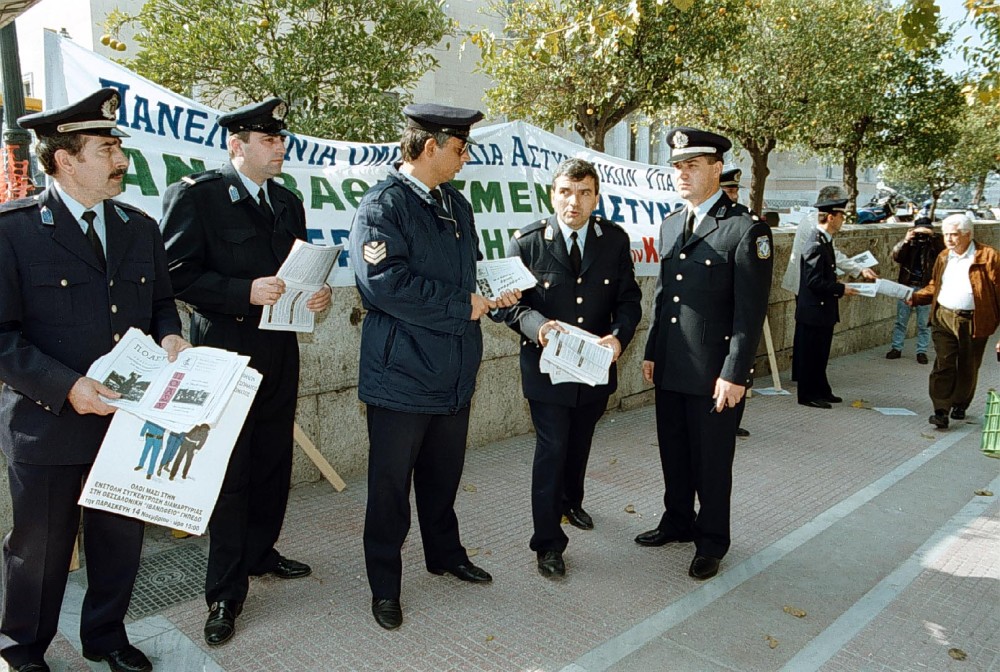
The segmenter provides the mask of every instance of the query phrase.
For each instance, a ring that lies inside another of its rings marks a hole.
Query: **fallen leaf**
[[[467,484],[463,486],[463,490],[470,493],[477,492],[477,489],[475,485],[471,484]]]
[[[561,518],[560,524],[563,525],[569,524],[569,520],[568,519],[564,514]]]
[[[921,431],[921,435],[923,438],[930,439],[935,439],[938,438],[934,435],[922,432]]]
[[[859,409],[866,409],[871,408],[868,401],[863,399],[857,399],[851,402],[851,407]]]
[[[966,652],[958,648],[950,648],[948,651],[949,656],[956,660],[966,660],[967,656]]]
[[[470,558],[473,557],[477,556],[479,553],[479,548],[471,548],[467,549],[467,554]]]
[[[783,608],[784,612],[797,618],[803,618],[807,615],[806,612],[800,609],[793,607],[789,605],[785,605]]]
[[[768,635],[764,638],[770,648],[773,649],[777,648],[778,644],[779,644],[778,640],[770,635]]]
[[[617,458],[613,458],[609,461],[609,465],[614,465],[618,462]]]
[[[625,506],[624,511],[627,513],[633,514],[636,512],[635,509],[634,505],[630,504],[629,504]]]
[[[493,635],[489,635],[485,638],[487,642],[494,641],[495,637]]]
[[[975,495],[980,496],[990,497],[994,495],[992,491],[984,489],[979,489],[974,492]]]

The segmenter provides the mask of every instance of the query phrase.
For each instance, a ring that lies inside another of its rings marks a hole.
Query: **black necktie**
[[[430,190],[430,194],[434,200],[438,203],[438,205],[444,208],[444,201],[442,192],[436,187]]]
[[[582,262],[581,250],[578,244],[578,233],[574,231],[571,236],[572,243],[569,254],[571,265],[574,275],[579,276]]]
[[[685,243],[690,239],[693,234],[695,223],[695,217],[694,212],[689,210],[686,220],[683,241]]]
[[[267,216],[270,219],[268,220],[273,222],[274,214],[267,201],[265,196],[265,192],[263,186],[259,190],[258,195],[258,199],[260,207]]]
[[[83,213],[81,217],[87,224],[86,236],[102,268],[106,267],[106,259],[103,247],[100,239],[94,227],[94,221],[96,217],[96,213],[92,210],[88,210]]]

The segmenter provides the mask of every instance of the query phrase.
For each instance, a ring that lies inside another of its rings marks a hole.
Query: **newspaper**
[[[517,290],[527,290],[537,285],[537,279],[524,265],[519,256],[489,260],[477,261],[477,282],[479,294],[490,300],[498,298],[503,292]]]
[[[325,284],[343,248],[342,245],[331,246],[311,244],[301,240],[296,240],[287,258],[278,270],[277,277],[284,281],[286,290],[274,305],[263,307],[259,328],[267,330],[280,330],[310,333],[314,331],[315,321],[315,314],[306,307],[309,298]]]
[[[914,291],[912,288],[893,281],[880,278],[874,282],[848,283],[845,286],[856,289],[861,296],[870,297],[874,297],[880,294],[892,298],[903,300],[908,300]]]
[[[862,268],[870,268],[876,266],[879,262],[870,251],[866,251],[849,258],[846,260]]]
[[[262,379],[261,374],[248,366],[243,372],[217,424],[201,423],[185,431],[172,430],[125,412],[116,412],[87,479],[78,502],[81,506],[107,511],[199,535],[205,533],[226,473],[230,456]]]
[[[549,374],[552,384],[569,382],[583,383],[592,386],[608,384],[609,370],[614,354],[613,348],[598,343],[599,338],[593,334],[563,322],[557,322],[566,330],[566,334],[553,329],[548,332],[548,341],[542,352],[539,365],[540,372]]]
[[[167,353],[147,335],[135,328],[130,328],[111,352],[95,361],[86,374],[122,395],[119,399],[105,400],[109,404],[174,431],[183,432],[200,423],[216,424],[249,361],[249,357],[211,347],[195,347],[182,351],[174,362],[168,362]]]

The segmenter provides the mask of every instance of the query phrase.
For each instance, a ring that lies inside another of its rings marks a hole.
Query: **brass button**
[[[543,285],[544,288],[549,288],[550,284],[550,282],[549,281],[545,281]]]
[[[711,264],[711,260],[706,260],[705,263],[706,266],[710,266]]]
[[[583,302],[583,298],[581,297],[577,297],[576,302],[578,304],[582,304]]]
[[[676,303],[680,301],[680,297],[678,296],[674,296],[672,301]]]
[[[685,253],[681,253],[679,256],[680,259],[682,260],[686,259],[686,255],[687,256]]]
[[[578,317],[577,320],[578,323],[582,323],[584,322],[584,318],[582,317]]]
[[[114,279],[110,280],[108,285],[109,287],[113,287],[114,285]]]
[[[578,277],[577,280],[577,284],[582,284],[583,280],[582,277]]]
[[[671,323],[677,323],[677,317],[672,317],[671,319]]]
[[[64,278],[65,279],[61,279],[60,284],[63,287],[67,287],[69,283],[68,284],[68,280]]]
[[[113,337],[114,341],[117,342],[120,340],[121,336],[120,334],[116,333],[115,333]]]
[[[605,279],[604,282],[605,285],[609,285],[610,284],[610,280],[609,279]]]
[[[118,310],[116,305],[112,305],[111,307],[111,311],[114,315],[115,314],[119,311]]]
[[[145,276],[141,276],[143,277],[140,277],[140,282],[141,284],[145,284],[146,283],[146,279]]]
[[[683,279],[683,275],[681,274],[677,274],[676,276],[676,280],[680,281]]]

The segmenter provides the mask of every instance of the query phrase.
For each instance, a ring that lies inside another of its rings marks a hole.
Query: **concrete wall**
[[[315,334],[301,336],[302,370],[297,420],[342,477],[350,477],[365,473],[368,450],[364,406],[356,399],[357,368],[362,312],[355,288],[336,288],[332,307],[320,318]],[[527,405],[520,393],[516,335],[506,327],[485,321],[485,354],[473,403],[469,443],[472,448],[532,430]],[[850,297],[841,301],[841,323],[836,327],[832,357],[888,344],[895,315],[895,302],[884,298]],[[775,230],[775,265],[768,317],[780,372],[786,372],[790,364],[794,325],[794,296],[780,287],[792,243],[794,227]],[[652,392],[641,380],[640,364],[649,324],[649,314],[655,278],[641,278],[645,315],[634,341],[619,363],[619,389],[609,403],[612,408],[630,409],[652,402]],[[906,225],[847,226],[836,239],[837,247],[850,256],[869,249],[881,263],[877,269],[886,277],[895,280],[898,268],[891,260],[890,249],[906,233]],[[319,470],[296,448],[293,484],[320,480]],[[976,239],[1000,248],[1000,223],[977,224]],[[763,338],[757,357],[757,385],[772,385]],[[6,533],[11,524],[9,496],[0,496],[0,532]],[[7,492],[6,468],[0,470],[0,490]]]

